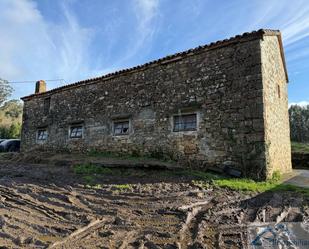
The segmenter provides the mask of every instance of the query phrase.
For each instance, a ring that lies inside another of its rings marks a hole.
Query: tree
[[[8,81],[4,80],[0,78],[0,106],[4,103],[11,94],[13,90],[11,86],[9,85]]]
[[[8,127],[4,126],[0,126],[0,138],[11,139],[20,138],[21,132],[21,124],[19,123],[13,123]]]
[[[290,126],[291,136],[291,140],[297,142],[309,142],[309,105],[302,107],[297,105],[293,105],[289,108]]]
[[[9,131],[9,136],[12,138],[20,138],[21,132],[21,124],[19,123],[14,123],[10,126]]]
[[[5,117],[13,119],[17,119],[20,117],[21,117],[23,109],[23,105],[21,101],[17,100],[9,100],[4,103],[2,107],[0,107],[0,111],[4,112]]]
[[[2,139],[6,139],[10,138],[10,136],[9,129],[5,126],[0,126],[0,138]]]
[[[7,101],[8,98],[11,94],[13,90],[12,88],[7,81],[0,78],[0,138],[20,138],[21,128],[22,115],[23,103],[18,100],[11,100]]]

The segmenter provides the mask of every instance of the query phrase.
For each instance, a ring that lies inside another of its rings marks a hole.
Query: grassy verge
[[[301,153],[309,153],[309,143],[300,143],[292,142],[292,152]]]
[[[86,187],[94,187],[99,189],[100,188],[100,184],[97,184],[97,175],[111,175],[115,173],[112,169],[108,168],[106,168],[91,164],[82,164],[78,165],[75,165],[73,168],[73,172],[78,175],[82,175],[81,176],[83,180],[86,184]]]
[[[81,165],[77,165],[73,167],[73,171],[77,174],[82,175],[82,177],[87,184],[93,186],[97,186],[96,179],[96,175],[109,175],[125,177],[130,176],[138,177],[142,178],[146,176],[151,177],[182,177],[192,179],[193,184],[205,188],[212,186],[231,189],[232,190],[250,192],[260,193],[268,191],[291,191],[303,194],[309,197],[309,188],[304,188],[291,185],[285,184],[280,181],[280,174],[277,172],[274,173],[272,179],[260,182],[244,178],[232,178],[212,173],[195,170],[177,170],[173,171],[169,170],[160,170],[134,169],[115,169],[107,168],[90,164],[85,164]],[[118,189],[128,189],[132,187],[128,184],[123,184],[114,186]]]
[[[284,184],[280,182],[272,181],[256,182],[252,180],[246,179],[222,179],[220,180],[215,180],[214,183],[217,186],[232,189],[230,190],[244,191],[251,192],[255,192],[259,193],[269,191],[291,191],[301,193],[309,197],[309,188],[303,188],[288,184]]]
[[[305,188],[296,186],[289,184],[285,184],[281,182],[281,178],[279,172],[274,172],[272,179],[265,181],[255,181],[250,179],[242,178],[232,178],[216,175],[206,174],[208,175],[199,174],[199,177],[205,178],[200,182],[193,182],[196,184],[203,187],[204,186],[207,188],[210,184],[217,187],[226,188],[233,190],[239,191],[250,192],[260,193],[268,191],[290,191],[300,193],[308,197],[309,197],[309,188]],[[195,171],[194,175],[198,174]]]
[[[304,188],[288,184],[285,184],[280,181],[281,177],[279,172],[274,172],[271,180],[265,181],[260,181],[260,182],[249,179],[243,178],[235,178],[227,177],[220,175],[212,173],[199,171],[189,170],[182,170],[184,171],[179,171],[175,174],[182,176],[191,176],[197,178],[197,180],[193,180],[193,183],[201,187],[207,188],[213,186],[239,191],[260,193],[268,191],[291,191],[303,194],[309,198],[309,188]],[[173,172],[169,172],[170,175]]]

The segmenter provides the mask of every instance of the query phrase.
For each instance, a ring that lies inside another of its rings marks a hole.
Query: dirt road
[[[297,193],[277,193],[271,192],[260,194],[246,194],[210,186],[203,188],[192,182],[192,177],[176,176],[155,171],[148,171],[130,170],[130,174],[125,171],[120,175],[103,175],[97,178],[95,183],[92,187],[86,186],[85,179],[75,174],[70,167],[61,167],[15,163],[0,163],[0,248],[167,248],[246,248],[248,243],[247,238],[247,225],[253,222],[263,223],[280,221],[309,223],[309,200]]]

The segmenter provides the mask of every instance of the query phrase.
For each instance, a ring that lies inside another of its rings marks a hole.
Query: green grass
[[[212,185],[223,188],[227,188],[232,190],[249,192],[253,192],[260,193],[268,191],[291,191],[303,194],[309,198],[309,188],[305,188],[283,183],[279,180],[281,180],[280,172],[275,171],[271,179],[267,181],[255,181],[250,179],[242,178],[233,178],[225,177],[213,174],[207,174],[194,173],[193,175],[197,175],[204,178],[207,181],[193,182],[193,183],[201,187],[207,188]]]
[[[132,185],[128,184],[118,184],[120,185],[115,185],[114,187],[120,190],[131,189],[132,189]]]
[[[291,191],[303,194],[309,197],[309,189],[281,183],[280,178],[280,172],[274,172],[271,180],[265,181],[256,181],[244,178],[233,178],[213,173],[194,170],[160,170],[130,169],[112,169],[90,164],[75,165],[73,169],[76,174],[80,174],[86,183],[93,188],[101,188],[101,184],[96,184],[97,175],[116,175],[125,177],[129,176],[133,176],[138,178],[142,178],[146,176],[161,177],[190,177],[194,179],[192,182],[199,187],[208,188],[212,186],[231,189],[231,190],[260,193],[268,191]],[[118,190],[129,189],[133,186],[129,184],[114,185]]]
[[[73,171],[75,174],[82,175],[82,178],[85,183],[86,181],[86,187],[97,188],[97,189],[101,188],[100,184],[96,184],[97,175],[112,175],[116,173],[117,172],[109,168],[106,168],[104,167],[91,164],[79,164],[81,165],[76,165],[73,167]]]
[[[254,192],[260,193],[268,191],[291,191],[303,194],[309,197],[309,188],[305,188],[299,187],[293,185],[280,183],[281,182],[268,181],[260,182],[256,182],[252,180],[246,179],[224,179],[220,180],[215,180],[214,183],[216,186],[226,188],[233,190],[241,191]]]
[[[309,153],[309,143],[302,143],[292,142],[292,152],[305,153]]]
[[[87,189],[88,188],[95,189],[102,189],[102,185],[100,184],[91,183],[89,184],[90,183],[86,184]]]
[[[278,184],[269,181],[259,182],[254,181],[249,179],[221,179],[217,180],[214,180],[214,183],[216,186],[228,188],[234,190],[243,191],[262,192],[268,191],[273,188],[277,186]]]
[[[187,170],[189,171],[183,171],[180,173],[197,177],[200,181],[194,180],[192,181],[194,185],[204,188],[208,188],[212,186],[220,187],[238,191],[251,192],[260,193],[268,191],[290,191],[300,193],[308,197],[309,197],[309,188],[305,188],[283,183],[279,180],[281,180],[280,172],[276,171],[273,174],[271,179],[267,181],[255,181],[250,179],[242,178],[233,178],[206,172],[197,171],[193,171]]]
[[[212,186],[231,189],[232,190],[248,192],[253,192],[260,193],[268,191],[291,191],[303,194],[309,197],[309,188],[305,188],[299,187],[293,185],[280,183],[281,177],[280,172],[276,171],[273,174],[271,179],[267,181],[255,181],[250,179],[242,178],[233,178],[213,173],[200,171],[196,170],[182,170],[178,171],[166,171],[161,173],[160,175],[170,176],[174,175],[183,176],[189,176],[193,177],[197,179],[192,181],[194,185],[204,188],[208,188]]]
[[[91,175],[86,175],[82,177],[83,179],[87,184],[88,185],[94,185],[95,181],[95,177]]]
[[[211,173],[196,171],[188,171],[187,173],[198,178],[201,181],[193,181],[193,183],[197,185],[202,187],[212,185],[219,187],[228,188],[233,190],[242,191],[264,192],[269,190],[276,186],[280,179],[280,174],[277,172],[274,173],[271,180],[267,181],[258,182],[250,179],[242,178],[233,178],[221,175]]]

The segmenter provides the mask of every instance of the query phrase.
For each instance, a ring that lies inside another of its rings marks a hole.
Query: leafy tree
[[[11,94],[13,90],[11,86],[9,85],[8,81],[4,80],[0,78],[0,106],[4,103]]]
[[[6,139],[20,138],[21,132],[21,124],[19,123],[13,123],[8,127],[4,126],[0,126],[0,138],[8,138]]]
[[[309,142],[309,105],[302,107],[297,105],[293,105],[289,108],[290,124],[291,136],[291,140],[297,142]]]
[[[20,137],[21,129],[21,124],[23,104],[18,100],[11,100],[7,101],[8,98],[11,94],[13,89],[12,88],[7,81],[0,78],[0,138],[18,138]]]
[[[10,136],[9,129],[5,126],[1,126],[0,129],[0,138],[3,138],[1,139],[6,138],[12,138]]]
[[[9,118],[16,119],[20,117],[22,113],[23,109],[23,103],[18,100],[9,100],[4,103],[2,107],[0,107],[0,111],[3,111],[6,117]]]
[[[9,134],[11,138],[20,138],[21,132],[21,124],[19,123],[14,123],[10,126],[9,130]]]

